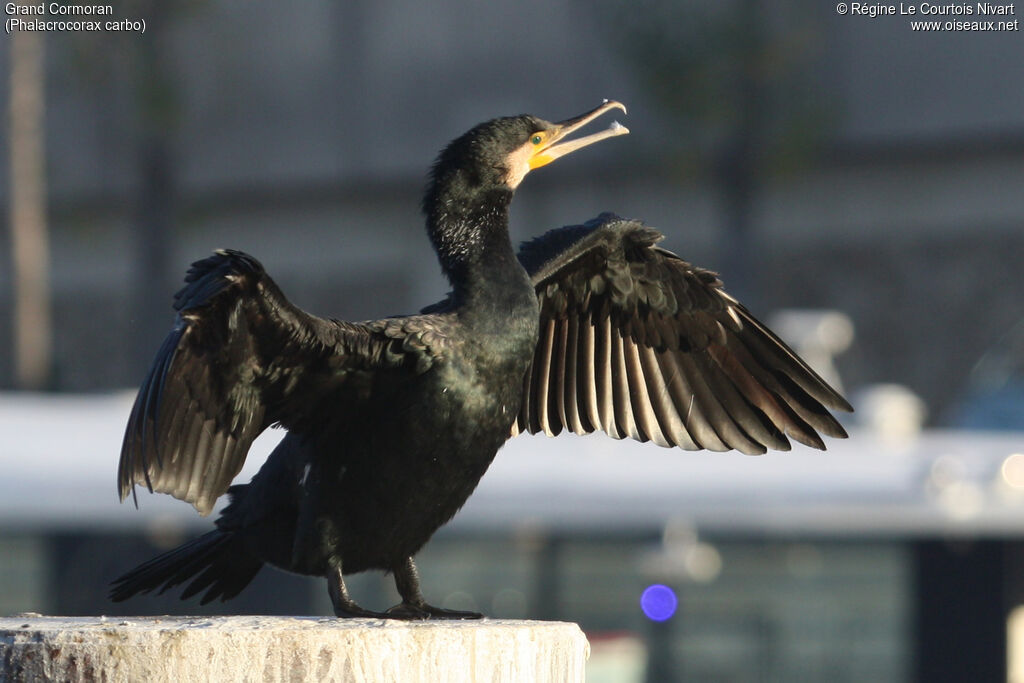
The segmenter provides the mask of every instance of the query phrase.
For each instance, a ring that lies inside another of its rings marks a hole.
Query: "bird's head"
[[[626,110],[622,103],[606,100],[602,105],[579,116],[555,124],[529,115],[499,118],[478,125],[452,142],[442,151],[434,165],[423,202],[428,232],[444,271],[455,284],[463,277],[468,264],[484,252],[482,244],[497,239],[507,246],[509,242],[507,210],[514,192],[527,173],[567,154],[607,138],[627,133],[627,129],[616,122],[606,129],[583,137],[568,138],[576,131],[611,109]]]
[[[433,168],[432,177],[427,199],[437,195],[443,186],[444,194],[455,196],[479,193],[494,189],[515,190],[529,171],[547,164],[563,156],[604,139],[628,133],[628,129],[615,121],[606,129],[583,137],[569,138],[573,133],[608,111],[615,109],[626,111],[625,106],[615,101],[606,101],[595,109],[561,122],[552,123],[531,115],[498,118],[478,125],[449,144],[440,154]]]

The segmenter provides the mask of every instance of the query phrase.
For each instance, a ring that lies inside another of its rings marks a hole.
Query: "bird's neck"
[[[509,207],[513,192],[507,188],[497,188],[468,195],[436,193],[425,203],[428,231],[445,274],[451,283],[456,300],[462,306],[498,306],[496,299],[524,298],[524,292],[532,292],[528,279],[515,254],[508,232]]]

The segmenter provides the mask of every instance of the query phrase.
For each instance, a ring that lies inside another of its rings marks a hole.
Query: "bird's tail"
[[[200,602],[205,604],[217,598],[223,601],[232,598],[251,582],[264,563],[247,552],[233,533],[216,529],[148,561],[114,580],[109,595],[111,601],[120,602],[138,593],[147,593],[159,588],[159,594],[192,579],[180,598],[184,600],[206,590]]]

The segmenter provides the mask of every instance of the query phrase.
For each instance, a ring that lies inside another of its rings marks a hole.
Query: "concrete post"
[[[63,681],[146,682],[173,681],[334,682],[391,681],[406,683],[507,682],[582,682],[589,645],[578,625],[570,623],[504,620],[403,622],[383,620],[253,616],[215,617],[44,617],[33,615],[0,619],[0,681]]]

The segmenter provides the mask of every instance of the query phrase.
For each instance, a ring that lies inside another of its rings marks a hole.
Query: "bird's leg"
[[[396,587],[402,599],[401,603],[387,610],[385,616],[398,619],[480,619],[484,615],[474,612],[443,609],[427,604],[421,593],[418,572],[412,558],[411,556],[393,570]]]
[[[344,579],[340,563],[332,563],[327,574],[328,590],[336,617],[386,618],[390,615],[380,613],[365,609],[353,601],[348,592]]]

